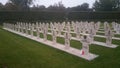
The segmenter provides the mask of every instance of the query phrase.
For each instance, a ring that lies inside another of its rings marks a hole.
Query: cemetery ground
[[[9,68],[119,68],[120,66],[120,46],[119,46],[116,48],[114,48],[114,49],[101,46],[98,46],[94,44],[90,45],[90,52],[99,55],[99,57],[94,59],[95,60],[89,61],[86,60],[75,56],[62,51],[51,47],[37,42],[26,38],[13,33],[7,31],[2,29],[2,27],[0,27],[0,67],[1,67],[5,66]],[[78,41],[71,40],[71,46],[80,49],[81,47],[81,43]],[[95,37],[95,40],[103,42],[106,40],[103,38]],[[61,37],[57,38],[57,41],[62,44],[64,43],[64,41]],[[112,44],[113,43],[118,45],[120,45],[120,41],[118,40],[113,40]],[[50,34],[48,37],[49,40],[51,40]],[[41,36],[42,38],[42,35]]]

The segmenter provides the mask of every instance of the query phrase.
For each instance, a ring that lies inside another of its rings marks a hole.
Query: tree
[[[95,9],[95,11],[113,11],[118,10],[118,9],[120,6],[120,0],[96,0],[94,4],[93,5],[93,9]]]
[[[87,3],[83,3],[81,6],[81,10],[83,11],[87,11],[89,8],[89,4]]]
[[[45,11],[46,9],[47,8],[43,5],[33,5],[33,7],[31,7],[31,11]]]
[[[51,5],[46,9],[49,11],[65,11],[66,8],[64,6],[61,1],[60,2],[53,4],[55,5]]]
[[[96,11],[100,11],[101,10],[100,3],[96,0],[94,4],[93,5],[93,9]]]
[[[14,4],[7,2],[9,3],[4,4],[6,5],[4,6],[5,10],[10,11],[16,10],[17,8],[17,7],[13,5]]]
[[[120,9],[120,0],[116,0],[115,3],[116,3],[116,7],[119,11]]]
[[[17,7],[16,11],[17,10],[29,10],[29,7],[32,3],[33,5],[33,0],[9,0],[9,3],[13,3],[11,4]]]
[[[0,5],[0,11],[4,10],[4,6],[1,2]]]
[[[66,9],[69,11],[91,11],[93,10],[89,8],[89,4],[87,3],[83,3],[83,4],[73,7]]]

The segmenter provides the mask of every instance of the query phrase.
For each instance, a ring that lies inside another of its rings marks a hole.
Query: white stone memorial
[[[91,40],[90,40],[89,36],[84,35],[82,38],[83,39],[79,41],[82,43],[82,53],[80,54],[84,55],[88,55],[89,53],[89,45],[91,44]]]
[[[109,29],[106,34],[106,44],[109,46],[113,45],[112,44],[112,38],[114,34],[113,34],[112,30]]]
[[[53,44],[56,44],[57,34],[56,30],[53,29],[52,32],[52,36]]]
[[[70,47],[71,34],[69,32],[65,32],[64,34],[65,42],[65,49],[69,49]]]
[[[39,37],[40,35],[39,29],[39,25],[37,21],[36,25],[36,29],[37,39],[41,38]]]
[[[45,24],[44,27],[43,33],[44,39],[44,41],[47,41],[47,28]]]

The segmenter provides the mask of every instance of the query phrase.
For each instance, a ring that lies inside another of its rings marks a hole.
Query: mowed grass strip
[[[120,34],[116,34],[113,36],[120,38]]]
[[[97,32],[96,34],[99,35],[103,35],[104,37],[105,33],[103,33]]]
[[[100,46],[92,45],[90,45],[90,52],[100,55],[99,57],[92,61],[88,61],[69,54],[59,50],[53,48],[48,46],[34,41],[20,36],[9,32],[2,29],[0,29],[0,67],[4,66],[4,65],[8,67],[9,68],[108,68],[119,68],[120,66],[120,51],[120,47],[118,47],[115,49],[108,48]],[[72,41],[71,44],[74,45],[78,45],[79,43],[76,41]],[[79,47],[75,47],[77,48],[81,48],[81,46]],[[116,43],[119,45],[120,45],[120,43]],[[115,40],[114,42],[116,42]],[[63,43],[62,41],[61,43]],[[79,44],[81,45],[81,43]]]

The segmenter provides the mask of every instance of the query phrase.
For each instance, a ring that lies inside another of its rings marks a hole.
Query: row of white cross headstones
[[[40,37],[40,33],[42,33],[44,37],[44,41],[47,41],[47,35],[49,32],[52,36],[53,45],[54,44],[58,43],[56,41],[57,36],[61,36],[62,34],[60,33],[64,32],[65,46],[66,49],[69,49],[70,45],[70,41],[72,36],[71,37],[71,32],[75,33],[76,34],[76,38],[79,39],[80,39],[80,41],[82,44],[82,53],[80,54],[85,55],[87,55],[89,52],[89,44],[91,44],[94,40],[94,35],[96,35],[96,33],[100,28],[101,23],[99,22],[95,23],[93,22],[87,23],[89,22],[71,22],[71,23],[69,22],[65,23],[67,22],[59,23],[39,23],[37,22],[36,24],[32,23],[31,25],[31,23],[27,23],[17,22],[16,24],[4,23],[4,28],[8,28],[15,31],[26,34],[27,35],[31,35],[32,38],[34,36],[34,32],[36,32],[36,35],[39,40]],[[111,45],[113,33],[111,29],[109,24],[106,21],[104,24],[105,35],[106,37],[106,43],[107,45]],[[116,30],[117,33],[117,30],[118,29],[115,29],[119,27],[116,27],[116,23],[112,23],[114,30]],[[80,35],[83,34],[83,36]],[[86,35],[87,34],[89,35]]]
[[[120,24],[113,22],[112,21],[112,26],[114,30],[114,32],[115,30],[117,34],[120,34]]]

